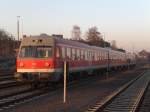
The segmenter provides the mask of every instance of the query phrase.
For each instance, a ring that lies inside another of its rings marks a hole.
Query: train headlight
[[[25,66],[24,65],[22,62],[18,65],[21,67]]]
[[[45,66],[48,67],[51,65],[49,63],[45,63]]]

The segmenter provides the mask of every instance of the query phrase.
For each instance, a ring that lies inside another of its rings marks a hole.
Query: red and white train
[[[62,78],[63,74],[63,63],[65,60],[68,61],[69,65],[69,74],[72,74],[77,75],[76,72],[80,73],[83,72],[92,72],[97,70],[106,69],[109,63],[109,67],[111,68],[124,67],[131,66],[135,65],[135,59],[134,55],[127,53],[122,52],[100,47],[92,46],[79,42],[51,36],[45,36],[39,35],[41,36],[36,36],[24,37],[21,43],[17,59],[17,65],[16,63],[17,72],[15,75],[16,79],[20,81],[42,81],[47,80],[54,81],[58,81]]]

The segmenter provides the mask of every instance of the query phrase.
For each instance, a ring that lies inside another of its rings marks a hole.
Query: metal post
[[[64,61],[64,90],[63,101],[64,105],[66,103],[66,99],[67,89],[66,91],[67,86],[66,88],[67,84],[66,85],[67,81],[67,61]]]

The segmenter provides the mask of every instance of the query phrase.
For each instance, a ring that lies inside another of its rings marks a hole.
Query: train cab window
[[[52,47],[48,46],[23,46],[21,49],[19,56],[21,58],[45,58],[52,57]]]
[[[47,58],[52,56],[52,48],[44,47],[38,47],[37,50],[37,54],[36,52],[37,56],[35,57],[42,58]]]

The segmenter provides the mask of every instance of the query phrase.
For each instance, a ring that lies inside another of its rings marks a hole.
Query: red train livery
[[[89,45],[75,41],[51,36],[45,36],[39,35],[41,36],[24,37],[21,43],[17,59],[17,72],[15,75],[16,79],[20,81],[43,81],[47,80],[54,81],[58,81],[62,78],[63,74],[63,63],[65,60],[68,61],[69,65],[69,74],[73,73],[75,75],[74,73],[79,72],[77,73],[86,72],[91,72],[96,70],[105,69],[107,68],[109,62],[109,64],[110,68],[114,67],[118,67],[120,66],[125,67],[131,65],[135,65],[135,60],[134,55],[128,53],[124,53],[119,51],[115,51],[107,48],[103,48]]]

